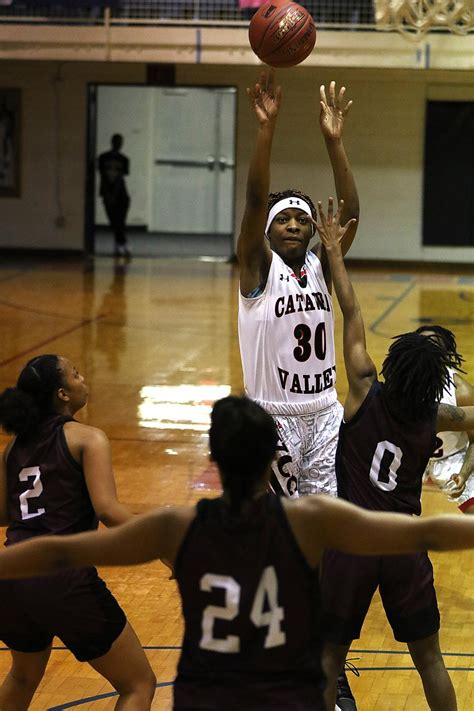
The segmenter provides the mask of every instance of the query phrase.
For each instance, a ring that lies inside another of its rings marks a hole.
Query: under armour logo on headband
[[[308,203],[304,199],[292,197],[285,197],[274,204],[269,211],[265,228],[265,234],[268,238],[269,229],[272,222],[278,213],[283,211],[288,208],[298,209],[305,213],[310,217],[312,217],[311,209]],[[314,226],[312,226],[312,232],[314,235]]]

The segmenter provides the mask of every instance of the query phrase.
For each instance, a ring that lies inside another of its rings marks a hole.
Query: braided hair
[[[290,197],[298,197],[302,199],[307,202],[310,208],[313,219],[316,220],[317,218],[317,211],[315,206],[312,200],[309,196],[302,192],[296,189],[288,189],[283,191],[270,193],[268,200],[267,211],[268,213],[274,205],[281,200]]]
[[[457,352],[457,345],[455,335],[451,330],[439,325],[423,325],[416,329],[415,333],[418,333],[422,335],[428,333],[433,333],[439,339],[440,339],[447,351],[457,358],[459,362],[459,366],[465,359]]]
[[[25,435],[34,431],[45,416],[53,411],[53,400],[55,392],[63,385],[63,376],[58,355],[45,354],[34,358],[28,362],[19,375],[16,386],[8,388],[0,395],[0,423],[5,431],[11,434]]]
[[[440,401],[444,391],[453,382],[448,368],[460,371],[461,358],[457,353],[448,351],[443,343],[415,332],[410,332],[395,336],[384,361],[381,372],[385,380],[384,395],[390,410],[401,419],[417,422],[423,420],[429,413],[433,412]]]
[[[229,494],[231,510],[235,513],[239,513],[244,503],[251,498],[256,484],[264,474],[275,453],[278,437],[275,424],[272,417],[257,404],[246,397],[229,396],[217,401],[214,405],[211,416],[211,425],[209,433],[211,457],[217,464],[221,474],[224,490]]]

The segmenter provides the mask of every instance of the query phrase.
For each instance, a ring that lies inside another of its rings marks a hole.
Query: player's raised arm
[[[258,122],[257,136],[254,150],[249,167],[246,196],[246,204],[237,245],[237,254],[240,266],[240,284],[241,292],[245,297],[267,277],[271,259],[271,252],[264,235],[266,222],[270,177],[270,159],[275,125],[281,102],[281,88],[274,85],[274,73],[270,70],[262,72],[260,80],[252,89],[247,89],[250,103]]]
[[[324,137],[328,153],[332,166],[338,202],[345,201],[340,223],[344,224],[353,219],[357,220],[351,223],[345,233],[341,243],[342,254],[345,255],[349,249],[355,236],[358,225],[359,213],[359,199],[357,189],[350,164],[346,154],[342,138],[345,121],[353,102],[346,100],[345,93],[346,89],[343,85],[337,93],[335,82],[331,80],[327,94],[324,84],[320,88],[320,115],[319,119],[321,131]]]
[[[460,407],[441,403],[438,408],[436,427],[438,432],[447,431],[468,431],[474,428],[474,406]]]
[[[377,375],[375,366],[366,350],[365,331],[360,307],[344,263],[342,248],[342,242],[349,229],[353,226],[355,219],[351,219],[347,224],[341,226],[341,220],[344,209],[344,201],[340,201],[338,210],[334,213],[333,199],[329,198],[327,216],[324,212],[320,201],[318,205],[319,222],[316,227],[327,254],[336,293],[343,315],[343,344],[345,364],[349,387],[349,391],[345,404],[345,417],[348,421],[359,408]]]

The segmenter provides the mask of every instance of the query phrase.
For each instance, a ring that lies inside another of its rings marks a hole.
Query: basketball
[[[304,61],[312,51],[316,41],[316,28],[311,14],[303,7],[295,2],[287,0],[276,0],[272,2],[265,2],[256,12],[251,19],[249,27],[249,41],[252,49],[261,61],[273,67],[292,67]]]

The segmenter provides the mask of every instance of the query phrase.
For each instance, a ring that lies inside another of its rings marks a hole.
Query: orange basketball
[[[266,2],[260,6],[250,21],[249,30],[249,41],[252,49],[262,62],[274,67],[289,67],[297,65],[306,59],[312,51],[316,41],[316,28],[311,14],[303,7],[295,2],[284,0],[276,0],[272,2]]]

